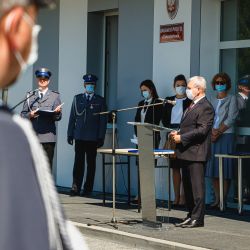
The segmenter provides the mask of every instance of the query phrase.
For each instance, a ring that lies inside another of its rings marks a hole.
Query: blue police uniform
[[[73,100],[68,126],[68,143],[73,145],[73,140],[75,140],[75,158],[73,172],[73,183],[71,193],[71,195],[79,195],[82,185],[85,167],[85,153],[87,160],[87,174],[86,181],[84,185],[84,193],[88,193],[92,191],[94,182],[96,164],[96,160],[97,148],[103,145],[104,140],[106,131],[107,119],[106,115],[95,115],[95,113],[106,111],[106,106],[104,98],[100,96],[93,93],[89,94],[86,92],[81,94],[76,95]],[[93,75],[85,75],[83,79],[84,79],[85,84],[91,83],[95,84],[97,78]]]
[[[244,96],[239,93],[235,96],[237,97],[237,102],[239,111],[239,115],[237,120],[236,125],[238,129],[243,128],[249,128],[250,126],[250,121],[249,117],[250,111],[250,102],[249,97]],[[246,202],[250,202],[250,169],[249,167],[250,163],[250,159],[246,159],[242,162],[243,166],[243,175],[242,173],[243,179],[243,188],[244,192],[243,194],[245,200],[246,198]],[[236,150],[239,152],[249,152],[250,146],[250,135],[237,135],[237,141]],[[238,85],[245,87],[247,87],[250,91],[250,75],[246,75],[244,76],[238,80]]]
[[[57,91],[55,91],[48,89],[44,95],[45,96],[41,96],[42,92],[38,91],[39,90],[27,92],[27,97],[30,97],[24,102],[22,113],[21,111],[21,116],[30,119],[32,123],[34,129],[38,136],[39,140],[47,154],[49,159],[50,165],[52,167],[53,158],[55,145],[56,141],[56,126],[55,122],[61,120],[62,115],[61,112],[55,113],[52,111],[61,104],[60,95]],[[37,78],[41,78],[40,77],[49,79],[51,77],[51,73],[47,68],[43,68],[36,71],[35,74]],[[39,109],[37,110],[38,117],[30,118],[30,112]],[[48,111],[46,112],[40,112],[42,111]]]

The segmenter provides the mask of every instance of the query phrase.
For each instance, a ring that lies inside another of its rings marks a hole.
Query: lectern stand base
[[[162,228],[162,223],[161,222],[153,221],[145,220],[144,218],[143,223],[143,225],[149,227],[153,228],[158,229]]]

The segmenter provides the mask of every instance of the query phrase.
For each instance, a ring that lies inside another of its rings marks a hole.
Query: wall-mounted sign
[[[160,43],[170,42],[183,41],[184,41],[184,23],[176,23],[178,24],[160,25]]]
[[[170,19],[172,20],[176,17],[179,7],[179,0],[166,0],[166,6],[168,14]]]

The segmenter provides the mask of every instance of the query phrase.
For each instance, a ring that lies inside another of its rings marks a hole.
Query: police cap
[[[45,68],[41,68],[35,71],[35,73],[36,77],[38,78],[42,77],[40,78],[48,78],[48,79],[50,78],[52,74],[49,70],[50,69]]]
[[[98,79],[95,75],[91,74],[87,74],[83,76],[84,83],[96,83]]]
[[[245,86],[249,88],[250,88],[250,75],[247,75],[243,76],[243,77],[239,79],[238,84],[238,85]]]

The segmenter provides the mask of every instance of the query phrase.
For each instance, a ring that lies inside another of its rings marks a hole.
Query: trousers
[[[83,180],[85,171],[85,157],[86,155],[87,169],[87,173],[86,180],[84,186],[84,191],[88,192],[92,192],[93,188],[95,174],[96,164],[97,146],[97,142],[95,141],[88,141],[76,140],[75,143],[75,157],[73,171],[73,185],[74,189],[76,192],[80,192],[82,187]]]

